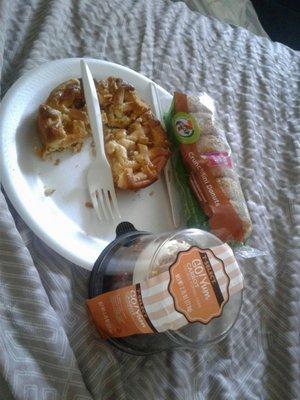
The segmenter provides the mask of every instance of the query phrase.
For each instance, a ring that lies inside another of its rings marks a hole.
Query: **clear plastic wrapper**
[[[220,341],[228,334],[238,317],[242,303],[243,277],[238,264],[230,247],[208,232],[197,229],[190,229],[154,234],[137,231],[129,222],[124,222],[117,227],[117,237],[102,253],[96,262],[91,275],[89,292],[90,298],[87,303],[92,318],[102,338],[108,340],[117,347],[132,354],[144,355],[177,348],[198,349],[206,345]]]
[[[223,131],[219,128],[215,116],[214,102],[205,92],[196,96],[179,93],[175,93],[171,108],[165,118],[168,133],[173,145],[173,167],[175,171],[175,176],[184,206],[188,201],[192,209],[187,213],[185,205],[183,208],[187,225],[209,230],[223,241],[236,244],[243,244],[252,232],[252,224],[244,196],[240,185],[238,176],[231,157],[231,150]],[[196,206],[191,198],[196,199]]]

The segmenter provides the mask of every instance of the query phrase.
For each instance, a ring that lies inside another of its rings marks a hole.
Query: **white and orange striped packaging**
[[[179,251],[175,261],[170,265],[168,270],[142,282],[102,294],[87,301],[87,304],[93,319],[102,337],[125,337],[130,335],[163,332],[169,330],[177,330],[190,323],[208,324],[213,318],[220,317],[223,309],[231,296],[243,289],[243,277],[230,247],[225,244],[205,249],[195,246],[183,251]]]

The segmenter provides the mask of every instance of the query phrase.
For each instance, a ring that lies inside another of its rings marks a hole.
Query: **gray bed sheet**
[[[223,22],[236,26],[243,27],[255,34],[261,36],[268,36],[264,30],[253,6],[251,0],[183,0],[191,10],[200,12],[201,14],[213,17]],[[177,2],[181,0],[173,0]]]
[[[194,91],[205,90],[216,100],[222,127],[226,130],[238,166],[242,184],[254,225],[250,245],[267,252],[266,256],[239,262],[245,278],[244,303],[237,323],[227,338],[219,344],[196,351],[173,351],[145,357],[137,357],[121,353],[100,339],[86,312],[85,302],[89,277],[89,272],[65,260],[40,241],[23,222],[4,195],[0,191],[0,400],[34,400],[147,399],[198,399],[299,399],[300,265],[299,171],[300,131],[299,105],[300,59],[299,54],[282,45],[254,35],[241,28],[234,28],[193,12],[184,4],[158,0],[89,1],[55,0],[0,0],[0,59],[2,96],[14,81],[25,72],[49,60],[66,57],[85,56],[108,60],[125,65],[148,76],[171,92],[175,89]]]

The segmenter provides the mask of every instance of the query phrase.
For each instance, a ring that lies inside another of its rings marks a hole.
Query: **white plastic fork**
[[[83,60],[81,60],[81,72],[84,91],[84,96],[86,101],[89,119],[92,133],[96,149],[96,156],[88,169],[87,178],[90,195],[93,206],[100,221],[101,220],[105,219],[107,220],[121,217],[118,206],[111,169],[105,153],[104,142],[104,138],[102,122],[100,106],[93,78],[87,63]]]
[[[166,164],[164,170],[164,175],[171,209],[171,213],[173,222],[175,228],[178,228],[180,224],[180,220],[178,200],[178,195],[175,194],[176,188],[175,190],[174,176],[172,168],[170,158]],[[155,115],[159,120],[165,129],[165,124],[164,124],[162,107],[159,95],[158,96],[156,84],[150,81],[150,88],[152,103],[154,110]]]

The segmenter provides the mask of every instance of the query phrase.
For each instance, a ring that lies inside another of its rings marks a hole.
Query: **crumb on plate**
[[[60,161],[60,159],[56,159],[54,162],[54,164],[55,166],[59,165]]]
[[[85,203],[85,207],[88,208],[93,208],[93,204],[89,201],[86,201]]]
[[[34,151],[39,158],[43,158],[42,155],[43,153],[42,148],[35,146],[34,147]]]
[[[153,196],[154,195],[154,191],[152,190],[149,194],[149,196]]]
[[[92,156],[96,157],[96,150],[94,140],[92,140],[90,144],[90,147]]]
[[[47,188],[45,188],[44,191],[44,195],[48,197],[49,196],[51,196],[55,191],[55,189]]]

